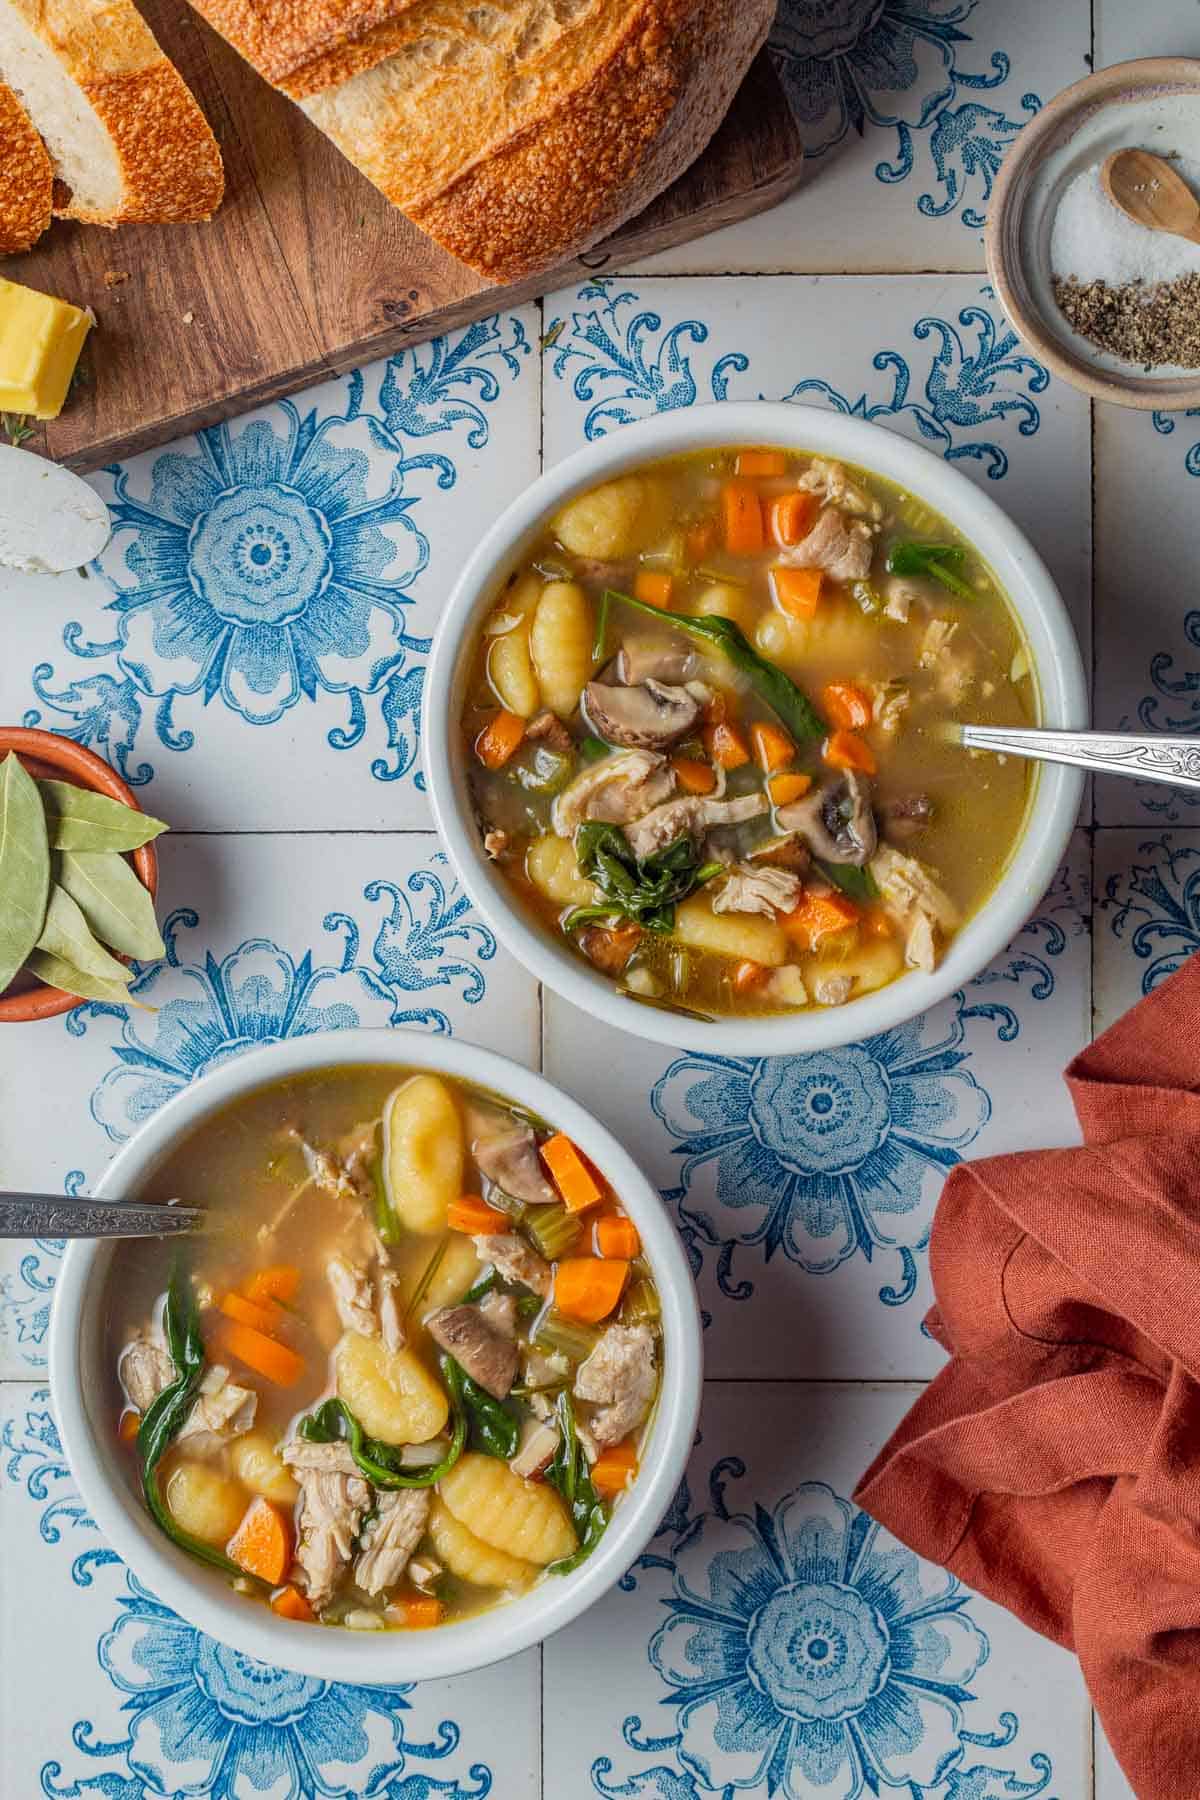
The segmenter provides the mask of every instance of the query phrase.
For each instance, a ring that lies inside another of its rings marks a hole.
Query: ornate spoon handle
[[[145,1204],[133,1201],[93,1201],[89,1199],[4,1191],[0,1193],[0,1238],[59,1238],[158,1237],[195,1231],[204,1224],[205,1209],[168,1204]]]
[[[1109,773],[1200,790],[1200,738],[1157,735],[1143,737],[1132,734],[963,725],[958,736],[963,746],[1076,766],[1093,773]]]

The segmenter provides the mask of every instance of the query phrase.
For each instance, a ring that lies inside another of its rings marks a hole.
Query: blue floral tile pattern
[[[1139,963],[1145,965],[1140,974],[1141,992],[1147,994],[1174,973],[1200,948],[1200,850],[1193,841],[1180,843],[1169,832],[1158,839],[1136,843],[1137,862],[1108,878],[1098,909],[1116,941],[1125,944]]]

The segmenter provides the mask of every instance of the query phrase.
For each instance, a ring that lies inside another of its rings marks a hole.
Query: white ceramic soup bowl
[[[1086,687],[1076,639],[1060,595],[1040,556],[999,506],[950,464],[880,426],[802,404],[751,401],[690,407],[627,426],[585,447],[542,475],[486,532],[449,597],[425,681],[423,751],[435,820],[464,886],[497,935],[530,973],[590,1016],[656,1043],[727,1054],[777,1055],[843,1045],[910,1019],[969,981],[1014,937],[1043,895],[1066,849],[1080,801],[1084,776],[1071,768],[1032,764],[1029,807],[1001,877],[986,901],[956,934],[935,973],[908,972],[886,987],[838,1007],[768,1017],[726,1016],[712,1022],[682,1017],[630,999],[527,914],[483,849],[471,798],[460,722],[477,632],[503,584],[537,538],[544,523],[570,496],[657,459],[726,446],[780,446],[838,458],[876,473],[929,504],[960,528],[993,570],[1019,620],[1031,658],[1040,726],[1079,729],[1088,721]],[[970,782],[973,764],[963,752],[963,781]]]
[[[222,1575],[190,1559],[156,1528],[134,1488],[130,1459],[117,1442],[114,1379],[104,1337],[103,1302],[110,1265],[122,1252],[118,1242],[73,1242],[66,1252],[55,1296],[49,1358],[53,1398],[66,1454],[83,1499],[100,1529],[142,1582],[192,1624],[246,1655],[311,1676],[354,1683],[408,1681],[458,1674],[518,1653],[577,1618],[612,1585],[646,1546],[673,1498],[692,1447],[701,1391],[702,1360],[699,1316],[690,1271],[673,1227],[656,1191],[618,1142],[581,1107],[538,1075],[487,1050],[415,1032],[356,1029],[313,1034],[240,1056],[172,1098],[115,1157],[96,1191],[100,1197],[137,1196],[179,1141],[240,1095],[295,1074],[359,1063],[434,1070],[494,1090],[567,1133],[604,1173],[638,1229],[659,1292],[662,1312],[662,1381],[641,1470],[593,1553],[577,1570],[561,1578],[548,1576],[531,1591],[471,1618],[424,1631],[375,1633],[306,1625],[276,1617],[268,1607],[230,1589]]]

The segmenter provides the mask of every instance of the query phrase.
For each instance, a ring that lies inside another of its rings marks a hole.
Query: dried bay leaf
[[[132,979],[132,971],[114,957],[95,939],[81,910],[65,889],[55,883],[51,889],[45,924],[36,949],[85,974],[125,987]]]
[[[83,999],[105,1001],[124,1006],[136,1006],[140,1004],[131,998],[125,985],[116,981],[110,981],[80,969],[71,962],[36,948],[27,959],[30,971],[48,985],[62,989]]]
[[[0,764],[0,993],[4,990],[27,960],[40,935],[45,921],[50,879],[50,857],[43,804],[36,785],[13,751]]]
[[[91,852],[107,851],[121,852],[137,849],[167,829],[165,823],[105,795],[55,779],[42,779],[37,784],[43,799],[51,849]]]
[[[56,851],[53,866],[57,881],[77,904],[95,937],[123,954],[143,960],[156,960],[166,953],[157,925],[152,898],[127,863],[114,852]]]

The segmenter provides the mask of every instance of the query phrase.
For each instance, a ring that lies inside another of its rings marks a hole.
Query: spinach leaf
[[[859,867],[849,864],[833,864],[814,859],[813,865],[823,877],[851,898],[865,905],[879,898],[880,891],[869,867]]]
[[[242,1576],[246,1573],[215,1547],[182,1530],[167,1507],[158,1482],[158,1465],[188,1416],[205,1367],[205,1354],[199,1326],[199,1311],[190,1279],[184,1274],[180,1260],[176,1258],[169,1281],[163,1319],[169,1354],[177,1372],[174,1380],[156,1397],[142,1418],[137,1435],[137,1451],[140,1460],[143,1492],[149,1512],[166,1536],[194,1557],[233,1576]]]
[[[802,690],[779,667],[757,654],[735,621],[718,616],[691,617],[662,609],[615,590],[605,590],[598,613],[594,652],[598,660],[604,657],[608,609],[615,600],[716,648],[746,678],[755,692],[770,706],[799,742],[824,737],[826,724]]]
[[[559,1492],[567,1506],[578,1540],[575,1552],[549,1566],[548,1573],[565,1575],[579,1566],[591,1553],[602,1536],[608,1522],[608,1511],[592,1483],[585,1455],[576,1430],[572,1397],[569,1390],[563,1389],[559,1396],[557,1406],[560,1442],[554,1457],[546,1469],[544,1479]]]
[[[935,579],[961,599],[973,600],[978,596],[959,572],[965,560],[965,551],[961,545],[907,541],[892,545],[886,564],[888,572],[904,576],[926,577]]]
[[[516,1455],[520,1441],[519,1421],[504,1406],[478,1384],[450,1357],[446,1362],[454,1369],[458,1396],[470,1419],[472,1442],[489,1455],[507,1461]]]
[[[616,825],[588,821],[577,830],[575,844],[579,871],[590,878],[606,897],[606,902],[574,909],[563,922],[569,931],[599,918],[625,917],[656,933],[668,935],[674,927],[676,903],[722,872],[724,865],[717,861],[702,862],[694,841],[685,834],[641,861],[634,855],[624,831]]]
[[[430,1487],[441,1479],[457,1462],[465,1446],[468,1424],[460,1383],[466,1379],[452,1358],[442,1359],[442,1372],[451,1397],[454,1428],[450,1445],[445,1456],[439,1463],[420,1469],[406,1469],[400,1460],[396,1447],[367,1437],[359,1420],[340,1399],[330,1398],[298,1424],[298,1434],[306,1441],[318,1443],[345,1442],[360,1472],[379,1489],[399,1489]]]

